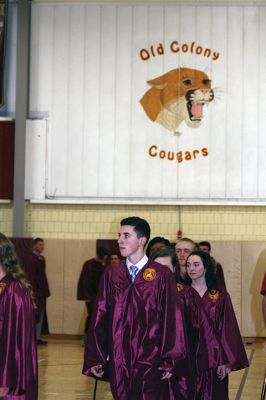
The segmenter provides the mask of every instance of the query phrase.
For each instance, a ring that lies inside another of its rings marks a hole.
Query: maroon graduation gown
[[[182,312],[175,304],[176,293],[174,277],[170,269],[150,260],[139,272],[132,284],[125,261],[121,261],[117,267],[108,267],[103,274],[99,289],[94,313],[90,328],[86,347],[83,371],[84,375],[90,375],[90,368],[98,364],[105,364],[108,355],[110,358],[110,380],[112,393],[115,400],[166,400],[170,399],[169,395],[168,380],[162,380],[159,368],[163,367],[165,371],[173,372],[175,364],[186,357]]]
[[[174,394],[174,398],[180,400],[194,400],[196,389],[196,376],[202,372],[212,368],[216,368],[221,365],[226,361],[225,355],[213,329],[209,322],[200,298],[192,288],[181,283],[177,283],[177,297],[182,304],[185,326],[185,331],[187,347],[187,366],[184,366],[185,373],[183,377],[177,373],[170,381],[170,389]]]
[[[96,298],[101,277],[105,267],[98,261],[94,257],[93,259],[87,260],[84,264],[79,278],[77,290],[77,300],[85,300],[86,304],[87,312],[88,313],[85,324],[85,328],[84,330],[87,335],[90,322],[94,308],[94,305]]]
[[[77,292],[77,299],[82,300],[94,302],[96,298],[99,284],[104,268],[100,262],[94,258],[85,262],[84,264],[79,278]]]
[[[246,354],[235,315],[230,296],[226,290],[218,289],[220,290],[206,291],[202,299],[196,291],[190,286],[191,297],[190,295],[191,306],[194,314],[196,309],[202,305],[206,314],[207,319],[222,347],[225,358],[221,365],[225,364],[230,367],[232,371],[240,370],[249,366],[248,360]],[[199,365],[196,382],[198,398],[202,400],[228,400],[228,375],[224,380],[220,381],[217,377],[217,368],[213,368],[206,370],[201,369],[201,365]],[[207,338],[207,343],[212,340],[212,331],[211,329]],[[214,363],[216,356],[215,351],[212,356]]]
[[[38,308],[38,314],[40,314],[45,305],[46,298],[50,296],[49,286],[46,274],[46,267],[45,258],[41,254],[37,254],[34,252],[32,252],[24,263],[23,268],[27,279],[30,283],[33,289],[36,304]]]
[[[0,387],[10,387],[9,394],[2,399],[5,400],[37,400],[38,396],[37,358],[36,343],[36,328],[35,315],[30,295],[26,287],[19,281],[9,276],[5,276],[0,282]]]
[[[217,262],[216,265],[216,274],[218,281],[218,285],[220,289],[222,289],[226,290],[226,285],[224,275],[223,269],[220,263]]]
[[[45,258],[41,254],[39,255],[33,252],[32,252],[23,266],[23,269],[26,275],[27,279],[30,283],[33,289],[34,294],[37,298],[39,297],[46,298],[50,296],[49,286],[46,274],[46,267]]]

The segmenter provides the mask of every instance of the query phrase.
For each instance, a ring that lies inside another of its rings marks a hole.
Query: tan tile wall
[[[7,236],[12,236],[13,222],[13,211],[12,204],[10,203],[6,204],[2,203],[0,203],[0,232],[4,233]]]
[[[96,244],[96,240],[77,240],[47,239],[45,242],[45,254],[47,269],[47,275],[52,296],[48,298],[47,305],[50,333],[77,334],[83,334],[86,315],[85,303],[82,301],[77,301],[77,283],[84,261],[95,256]]]
[[[184,236],[192,237],[196,241],[204,239],[215,240],[266,240],[266,207],[212,206],[163,206],[150,206],[78,205],[47,205],[27,204],[25,214],[25,236],[42,236],[46,238],[85,239],[116,239],[120,219],[130,215],[137,215],[148,220],[152,229],[152,236],[163,235],[173,242],[176,238],[176,233],[181,226]]]
[[[120,219],[130,215],[137,215],[148,220],[152,229],[152,236],[163,235],[173,242],[176,238],[176,233],[181,226],[184,236],[192,237],[196,241],[204,239],[215,240],[266,240],[266,207],[260,206],[255,207],[241,206],[152,206],[78,205],[51,205],[25,203],[25,236],[42,236],[46,238],[71,239],[116,239]],[[12,225],[13,221],[12,204],[6,204],[0,203],[0,230],[8,236],[12,235]]]

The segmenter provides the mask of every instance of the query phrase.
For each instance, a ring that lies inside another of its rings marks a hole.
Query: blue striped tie
[[[129,267],[131,279],[131,280],[133,283],[135,279],[138,271],[138,268],[134,265],[133,265],[129,266]]]

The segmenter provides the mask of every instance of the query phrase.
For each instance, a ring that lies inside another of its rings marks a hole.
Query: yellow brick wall
[[[152,236],[162,235],[171,240],[175,240],[177,231],[181,226],[184,236],[192,237],[196,241],[205,238],[211,240],[266,240],[266,207],[185,206],[141,206],[83,205],[43,205],[27,204],[25,214],[25,236],[35,236],[40,235],[46,238],[58,238],[115,239],[119,228],[119,221],[126,216],[137,215],[148,220],[152,229]]]
[[[266,240],[266,207],[214,206],[168,206],[92,205],[46,205],[25,203],[25,236],[41,236],[45,238],[72,239],[116,239],[119,226],[119,221],[126,216],[138,215],[148,220],[152,229],[152,236],[162,235],[172,241],[176,240],[176,233],[181,226],[184,236],[188,236],[197,241],[202,239],[217,240]],[[11,204],[0,204],[0,230],[8,236],[12,236],[12,227],[13,217]]]
[[[5,235],[9,237],[12,236],[13,222],[13,209],[11,204],[10,203],[4,204],[6,203],[0,203],[0,232],[4,233]]]

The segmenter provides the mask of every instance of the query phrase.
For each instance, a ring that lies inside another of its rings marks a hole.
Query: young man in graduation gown
[[[17,258],[12,244],[4,235],[0,233],[0,398],[3,400],[38,400],[38,381],[37,360],[36,337],[35,306],[32,291],[28,284],[25,280],[17,263]]]
[[[183,238],[179,239],[175,246],[175,249],[179,265],[179,281],[180,283],[184,283],[186,278],[186,260],[189,255],[196,247],[196,243],[191,239],[186,237],[187,238]]]
[[[110,266],[104,272],[99,289],[94,313],[89,330],[85,353],[83,374],[101,378],[108,356],[110,364],[110,380],[112,393],[115,400],[169,400],[168,378],[170,379],[176,365],[184,360],[186,355],[182,313],[175,303],[176,292],[174,277],[172,273],[168,268],[148,259],[144,252],[144,247],[149,239],[150,233],[149,223],[138,217],[131,217],[122,219],[118,242],[121,255],[127,258],[114,268]]]
[[[27,259],[23,267],[25,274],[33,289],[35,299],[38,311],[38,319],[36,328],[37,330],[37,341],[38,345],[47,345],[47,341],[41,340],[41,334],[42,326],[46,309],[46,300],[50,295],[49,285],[46,273],[46,262],[44,257],[42,254],[44,250],[44,240],[41,238],[36,238],[33,242],[33,250]]]

